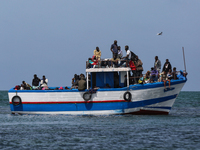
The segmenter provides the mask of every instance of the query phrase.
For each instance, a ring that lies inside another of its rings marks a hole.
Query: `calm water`
[[[122,116],[97,116],[99,117],[79,116],[53,115],[11,115],[8,100],[7,91],[0,91],[0,149],[36,149],[88,149],[128,149],[126,150],[135,149],[200,149],[200,92],[181,92],[172,109],[169,115],[165,116],[134,116],[130,115]]]

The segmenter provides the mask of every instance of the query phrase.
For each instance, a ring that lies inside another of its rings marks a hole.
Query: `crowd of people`
[[[127,44],[125,47],[126,54],[123,58],[123,51],[122,51],[120,46],[118,46],[117,41],[116,39],[112,45],[111,45],[110,49],[112,53],[112,58],[110,59],[101,59],[101,52],[98,46],[95,48],[93,57],[88,59],[87,64],[87,69],[93,68],[114,67],[130,67],[132,74],[129,71],[129,84],[144,84],[156,82],[163,82],[166,89],[166,84],[168,81],[170,87],[171,80],[177,80],[175,79],[185,78],[187,74],[182,71],[178,74],[178,70],[177,72],[175,66],[172,71],[172,66],[168,59],[167,58],[161,70],[161,62],[158,58],[158,56],[155,56],[155,60],[154,65],[151,69],[151,70],[146,72],[144,76],[143,73],[143,64],[142,62],[136,54],[129,50],[129,46]],[[21,85],[14,88],[17,90],[44,90],[49,89],[48,86],[48,80],[44,75],[41,80],[38,78],[36,74],[35,74],[33,79],[32,82],[32,86],[27,83],[23,80]],[[72,84],[71,88],[65,87],[65,89],[72,89],[85,90],[86,88],[86,84],[87,82],[84,74],[80,74],[80,75],[75,74],[73,79],[72,77]],[[125,76],[124,87],[128,86],[127,85],[127,79],[125,74]],[[90,74],[88,78],[89,80],[89,87],[90,85]],[[55,88],[61,90],[64,88],[62,87],[58,88]],[[107,84],[105,88],[111,87]],[[114,81],[116,82],[115,78]]]
[[[123,53],[120,46],[118,46],[117,41],[116,39],[112,45],[111,45],[110,49],[112,53],[112,58],[110,59],[104,59],[106,60],[101,59],[101,52],[98,46],[95,48],[93,57],[88,59],[87,69],[93,68],[114,67],[129,67],[131,68],[132,76],[130,73],[129,76],[130,76],[129,81],[130,84],[141,84],[157,82],[163,82],[165,87],[166,87],[166,82],[168,82],[170,87],[171,79],[175,80],[179,78],[183,78],[186,77],[187,73],[183,73],[183,71],[180,71],[179,75],[177,70],[176,72],[176,67],[173,68],[173,70],[172,70],[172,66],[168,59],[167,58],[161,70],[161,62],[158,58],[158,56],[155,56],[155,60],[154,65],[149,72],[148,70],[144,76],[143,77],[142,71],[143,73],[143,64],[142,62],[136,54],[129,50],[129,46],[127,44],[125,47],[126,54],[123,58]],[[124,86],[126,86],[126,77],[124,82]]]
[[[34,76],[34,77],[32,81],[32,86],[26,82],[24,81],[23,80],[21,85],[19,85],[15,86],[15,90],[44,90],[48,89],[48,80],[45,76],[44,74],[42,78],[43,79],[39,79],[35,73]]]

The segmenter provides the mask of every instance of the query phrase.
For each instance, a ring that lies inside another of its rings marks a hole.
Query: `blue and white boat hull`
[[[94,93],[92,94],[91,99],[87,101],[83,99],[83,94],[88,91],[81,91],[81,92],[76,89],[68,90],[18,90],[10,89],[8,93],[11,111],[12,113],[27,114],[58,114],[81,115],[102,115],[125,114],[168,114],[170,111],[179,93],[187,80],[171,80],[171,88],[165,89],[162,82],[146,84],[142,85],[131,85],[128,87],[123,88],[99,89]],[[124,100],[124,95],[127,91],[131,93],[132,97],[130,101]],[[20,98],[20,103],[14,106],[13,98]]]

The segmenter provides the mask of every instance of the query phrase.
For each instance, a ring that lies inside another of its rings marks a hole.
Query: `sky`
[[[182,47],[184,47],[185,54],[186,70],[188,73],[188,81],[181,91],[200,91],[199,81],[200,47],[200,0],[103,0],[24,0],[0,0],[0,73],[0,90],[8,90],[16,85],[20,85],[23,80],[32,85],[33,74],[37,74],[41,79],[44,74],[49,80],[48,85],[53,87],[66,86],[71,86],[71,80],[75,74],[85,73],[86,60],[92,56],[97,45],[100,49],[102,54],[102,58],[111,58],[111,54],[110,47],[114,40],[117,40],[125,55],[124,45],[129,45],[129,49],[138,55],[143,62],[144,74],[153,66],[156,54],[161,61],[163,67],[166,59],[169,59],[170,63],[179,70],[185,70],[184,65]],[[163,35],[157,36],[158,32],[163,32]]]

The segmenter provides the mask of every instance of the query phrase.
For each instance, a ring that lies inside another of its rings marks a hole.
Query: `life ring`
[[[12,104],[16,106],[21,104],[22,102],[20,97],[18,96],[14,96],[12,99]]]
[[[88,92],[85,92],[83,95],[83,99],[87,101],[91,99],[92,94]]]
[[[129,101],[133,98],[132,97],[131,93],[127,91],[126,93],[125,91],[123,98],[125,99],[123,100]]]

